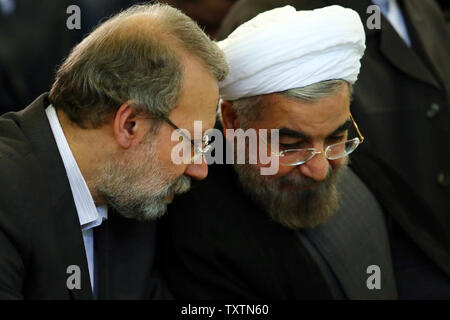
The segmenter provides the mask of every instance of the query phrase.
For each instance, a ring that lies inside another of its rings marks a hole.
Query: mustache
[[[305,176],[293,175],[292,174],[278,178],[277,181],[278,186],[283,188],[286,187],[293,187],[301,189],[314,189],[318,188],[322,186],[332,179],[335,174],[331,168],[329,168],[325,179],[319,182],[311,178]]]
[[[349,161],[348,157],[344,157],[338,169],[334,170],[329,166],[325,179],[321,181],[317,181],[313,179],[306,176],[299,175],[295,173],[286,175],[277,179],[274,183],[278,187],[293,187],[301,189],[318,190],[322,189],[331,184],[335,182],[338,178],[339,173],[348,166]]]

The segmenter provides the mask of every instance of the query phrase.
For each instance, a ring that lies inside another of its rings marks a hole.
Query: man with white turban
[[[173,213],[168,218],[164,235],[163,265],[169,285],[176,297],[208,299],[238,298],[257,299],[395,299],[396,294],[387,235],[382,213],[376,200],[353,172],[346,167],[348,156],[365,140],[350,112],[350,99],[353,85],[357,78],[365,46],[365,37],[362,22],[355,11],[336,6],[309,11],[296,11],[293,7],[287,6],[263,13],[239,27],[226,39],[218,43],[225,54],[230,67],[229,76],[220,83],[221,107],[221,124],[228,142],[235,142],[230,130],[275,129],[279,135],[279,149],[271,154],[279,163],[279,170],[273,175],[261,175],[259,168],[266,166],[263,162],[227,165],[219,164],[211,166],[209,178],[190,194],[179,198],[169,210]],[[270,145],[272,141],[258,144],[258,151]],[[251,148],[243,150],[248,161]]]
[[[332,5],[341,5],[355,10],[364,22],[366,37],[366,50],[361,62],[361,68],[352,98],[352,112],[367,138],[352,157],[352,167],[380,201],[386,216],[399,299],[450,299],[450,87],[450,33],[441,10],[435,0],[238,0],[224,19],[216,39],[224,39],[237,27],[260,13],[288,4],[299,10],[309,10]]]

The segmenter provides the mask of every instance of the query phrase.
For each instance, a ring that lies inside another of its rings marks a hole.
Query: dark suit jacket
[[[366,140],[353,156],[355,170],[380,201],[388,213],[393,225],[399,227],[427,257],[419,258],[433,274],[440,272],[448,276],[435,281],[446,283],[447,291],[443,296],[449,296],[450,254],[450,60],[450,39],[441,12],[433,0],[414,0],[400,1],[412,43],[412,49],[408,48],[387,20],[381,15],[381,30],[370,30],[366,28],[367,7],[372,4],[369,0],[242,0],[237,2],[223,22],[217,38],[222,39],[239,25],[264,11],[289,4],[301,11],[336,4],[357,10],[366,29],[366,52],[362,60],[361,72],[356,83],[352,105],[352,112]],[[426,260],[431,259],[440,269],[433,270]],[[430,283],[424,287],[434,287]]]
[[[25,109],[17,113],[7,113],[0,118],[0,299],[92,299],[92,294],[82,234],[68,179],[46,116],[44,110],[48,103],[46,93]],[[155,224],[151,222],[144,223],[122,218],[110,209],[108,220],[94,230],[98,288],[100,298],[123,299],[161,298],[168,297],[165,288],[157,274],[154,260],[155,250]],[[81,289],[68,290],[66,283],[69,276],[66,272],[69,265],[78,265],[81,270]]]
[[[165,219],[160,243],[164,247],[162,263],[165,277],[176,298],[191,299],[395,299],[397,295],[384,216],[375,199],[358,178],[350,171],[345,171],[340,189],[343,194],[341,209],[325,224],[315,229],[304,231],[294,231],[273,222],[265,212],[255,205],[251,199],[245,195],[239,184],[237,177],[230,165],[211,165],[207,179],[188,193],[179,197],[169,209],[169,214]],[[381,290],[369,290],[367,286],[367,268],[371,265],[378,265],[381,271]]]

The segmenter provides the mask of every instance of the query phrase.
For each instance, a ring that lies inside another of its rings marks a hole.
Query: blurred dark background
[[[122,9],[143,1],[119,0],[44,0],[37,1],[29,0],[0,0],[0,113],[22,109],[30,103],[39,95],[48,90],[53,82],[57,68],[73,47],[101,21]],[[174,0],[172,1],[162,1],[180,9],[199,22],[200,25],[212,38],[219,27],[221,21],[236,0],[190,0],[186,1]],[[81,30],[69,30],[66,26],[66,22],[70,15],[66,11],[70,5],[78,5],[81,10]]]
[[[9,111],[22,109],[43,92],[48,91],[53,81],[55,72],[58,66],[71,49],[75,45],[101,21],[123,8],[143,1],[117,0],[42,0],[38,1],[28,0],[0,0],[0,114]],[[199,23],[199,24],[213,39],[223,19],[236,0],[169,0],[164,2],[180,9]],[[81,10],[81,30],[68,30],[65,23],[70,15],[66,11],[69,5],[78,5]],[[450,20],[450,0],[439,0],[448,24]]]

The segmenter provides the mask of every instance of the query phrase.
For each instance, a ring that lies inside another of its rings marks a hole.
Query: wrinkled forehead
[[[188,57],[184,64],[184,68],[183,79],[180,98],[175,108],[171,113],[169,118],[180,127],[190,130],[194,128],[194,121],[201,121],[203,128],[207,129],[214,126],[219,98],[219,92],[217,80],[213,76],[198,59],[194,58]]]
[[[320,132],[330,130],[348,119],[350,115],[350,102],[348,89],[344,88],[331,95],[317,100],[313,102],[288,97],[279,93],[271,94],[263,96],[256,107],[259,108],[258,115],[255,125],[270,128],[280,128],[285,127],[293,129],[302,129],[302,131],[310,130],[311,134]]]

